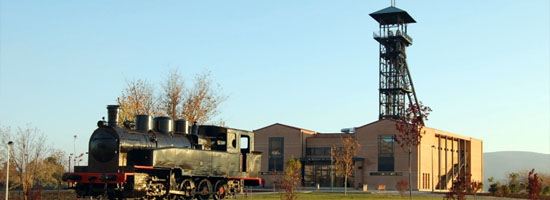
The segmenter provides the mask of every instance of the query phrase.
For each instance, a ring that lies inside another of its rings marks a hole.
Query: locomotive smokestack
[[[175,132],[177,133],[184,134],[188,134],[188,126],[189,126],[187,121],[183,119],[179,119],[174,121],[175,128]]]
[[[118,124],[118,113],[120,106],[118,105],[109,105],[107,106],[108,114],[108,126],[111,127],[116,127]]]
[[[167,134],[173,131],[173,123],[171,118],[166,116],[162,116],[154,118],[154,125],[155,131]]]
[[[137,131],[141,131],[146,132],[152,130],[153,122],[153,121],[149,115],[135,115],[135,130]]]

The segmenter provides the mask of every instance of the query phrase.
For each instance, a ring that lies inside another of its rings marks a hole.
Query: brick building
[[[397,133],[395,126],[396,121],[389,119],[383,119],[355,128],[354,133],[319,133],[314,131],[277,123],[254,131],[255,135],[255,150],[262,152],[262,160],[261,177],[264,181],[266,187],[272,187],[275,180],[282,180],[282,172],[286,161],[293,156],[302,162],[302,178],[304,187],[314,187],[318,184],[322,187],[343,187],[343,178],[335,175],[331,165],[330,150],[333,144],[341,144],[340,137],[355,137],[361,145],[358,155],[354,159],[356,168],[347,185],[358,188],[365,184],[371,189],[383,184],[388,189],[395,189],[396,183],[400,180],[408,180],[408,155],[393,141],[392,136]],[[412,189],[423,191],[444,190],[450,187],[453,179],[457,177],[459,173],[471,174],[472,180],[483,181],[483,144],[481,140],[431,128],[426,127],[421,143],[418,148],[412,152]]]

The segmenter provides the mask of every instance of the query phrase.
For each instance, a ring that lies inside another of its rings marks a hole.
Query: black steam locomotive
[[[105,199],[196,199],[223,199],[242,191],[243,187],[260,185],[262,180],[258,176],[260,168],[261,152],[254,152],[254,136],[252,132],[215,126],[199,126],[195,124],[189,128],[187,121],[181,120],[172,121],[169,117],[158,117],[153,120],[148,115],[136,115],[134,124],[125,123],[125,128],[117,126],[119,105],[109,105],[108,110],[108,122],[101,120],[89,140],[89,147],[88,166],[74,166],[74,172],[64,174],[63,178],[76,192],[78,197],[87,197]]]

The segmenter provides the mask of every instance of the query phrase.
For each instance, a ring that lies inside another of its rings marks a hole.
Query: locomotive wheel
[[[195,185],[192,179],[184,179],[179,185],[178,190],[179,190],[185,193],[185,195],[179,197],[183,197],[179,199],[187,200],[191,200],[193,198],[194,194]]]
[[[189,179],[185,179],[178,184],[174,189],[185,193],[184,195],[180,195],[172,194],[170,196],[170,200],[189,200],[193,199],[194,192],[195,188],[195,184],[192,179],[187,178]]]
[[[199,200],[205,200],[209,199],[210,195],[212,192],[212,186],[211,182],[207,179],[204,179],[199,182],[196,193]]]
[[[227,185],[224,180],[218,180],[215,185],[214,190],[214,199],[217,200],[225,199],[227,195]]]

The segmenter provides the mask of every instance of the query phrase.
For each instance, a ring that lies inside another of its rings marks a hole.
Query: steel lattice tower
[[[388,118],[397,119],[402,119],[405,117],[406,103],[405,95],[411,103],[418,105],[418,102],[411,77],[406,60],[406,47],[412,45],[413,40],[407,33],[407,24],[416,22],[407,12],[393,6],[386,8],[370,14],[379,24],[379,31],[374,33],[374,39],[380,43],[379,66],[379,119],[384,119]],[[419,117],[419,112],[416,117]]]

